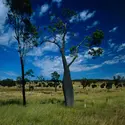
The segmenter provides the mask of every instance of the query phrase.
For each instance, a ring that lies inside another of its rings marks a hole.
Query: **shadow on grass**
[[[40,102],[40,104],[59,104],[64,105],[64,101],[59,99],[53,98],[51,99],[45,99]]]
[[[15,99],[11,99],[9,100],[5,100],[7,101],[1,100],[0,101],[0,106],[9,105],[15,104],[19,105],[23,105],[22,104],[21,100]]]

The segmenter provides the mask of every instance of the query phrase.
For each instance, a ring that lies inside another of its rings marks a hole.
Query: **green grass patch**
[[[75,89],[75,104],[73,108],[68,108],[64,106],[63,93],[59,91],[56,93],[53,91],[48,92],[50,93],[45,93],[49,91],[47,90],[36,91],[30,92],[26,92],[27,102],[27,106],[25,107],[22,106],[22,96],[20,91],[8,91],[10,90],[0,92],[0,125],[125,125],[125,89],[120,89],[116,90],[114,89],[107,92],[105,89],[101,91],[100,89],[86,89],[88,90],[79,89],[81,90]]]

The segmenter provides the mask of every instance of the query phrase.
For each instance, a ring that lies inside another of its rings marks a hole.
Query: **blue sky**
[[[31,0],[34,12],[32,18],[33,23],[42,27],[47,26],[49,21],[48,18],[48,13],[52,12],[59,13],[62,8],[68,8],[72,9],[76,11],[80,17],[80,20],[73,17],[70,19],[70,23],[77,22],[78,25],[72,30],[75,32],[75,38],[73,38],[67,33],[66,40],[67,42],[66,47],[67,45],[66,56],[69,63],[71,59],[68,48],[78,43],[82,39],[83,39],[85,35],[89,35],[97,29],[101,29],[104,31],[105,37],[101,46],[104,50],[103,54],[100,58],[93,59],[87,54],[88,50],[82,49],[79,54],[78,58],[70,68],[71,72],[72,79],[76,79],[85,77],[88,78],[102,78],[107,79],[107,78],[111,79],[115,75],[125,75],[125,23],[124,25],[125,19],[125,0],[109,0],[111,1],[105,0],[73,0],[71,3],[71,0]],[[14,32],[12,28],[5,30],[4,24],[5,22],[8,9],[4,5],[1,0],[0,1],[0,16],[0,79],[8,78],[12,78],[14,79],[21,74],[20,71],[20,65],[19,56],[15,47],[16,43],[14,36]],[[42,46],[34,49],[28,52],[25,61],[25,70],[32,69],[35,73],[36,76],[43,75],[47,79],[51,78],[51,73],[54,71],[60,72],[62,78],[63,73],[62,62],[58,49],[54,44],[47,43]],[[59,39],[59,34],[57,34],[57,38]],[[41,35],[43,36],[46,34],[42,33]]]

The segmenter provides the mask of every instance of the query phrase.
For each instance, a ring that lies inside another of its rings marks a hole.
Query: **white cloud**
[[[112,29],[108,31],[111,32],[112,32],[112,33],[116,31],[118,28],[119,27],[115,27]]]
[[[37,58],[37,59],[33,61],[33,65],[41,69],[41,72],[44,76],[49,77],[50,77],[52,72],[55,71],[60,72],[58,73],[63,74],[63,69],[62,60],[60,56],[45,56],[44,58],[40,59]],[[82,53],[78,55],[78,57],[70,68],[71,72],[75,72],[86,71],[94,69],[99,67],[101,66],[96,65],[98,66],[92,65],[94,66],[87,66],[84,64],[88,59],[88,57],[84,56],[86,55]],[[66,56],[66,57],[68,63],[72,60],[72,56],[71,58],[68,54],[68,56]]]
[[[89,10],[85,11],[80,12],[80,16],[81,20],[85,21],[90,18],[91,18],[95,15],[96,11],[94,11],[90,13],[89,14]]]
[[[13,43],[15,42],[14,35],[14,31],[11,29],[9,29],[8,32],[4,33],[0,36],[0,45],[9,46]]]
[[[112,42],[113,40],[114,39],[109,39],[108,42]]]
[[[0,71],[0,79],[2,80],[8,78],[13,78],[11,79],[15,78],[14,79],[20,75],[12,71]]]
[[[125,77],[125,73],[117,73],[113,76],[118,76]]]
[[[113,48],[115,45],[115,43],[110,43],[110,47]]]
[[[0,71],[0,74],[4,74],[8,76],[13,77],[14,76],[15,77],[20,76],[18,74],[12,71]]]
[[[62,62],[61,63],[61,58],[57,56],[53,57],[45,56],[47,57],[42,58],[44,59],[39,60],[39,59],[34,61],[33,64],[35,66],[41,69],[41,73],[43,76],[50,77],[52,72],[55,71],[56,71],[61,74],[63,73]]]
[[[62,43],[62,41],[63,35],[57,34],[56,37],[56,39],[58,43]],[[66,44],[67,43],[68,43],[70,39],[70,33],[68,32],[65,37]]]
[[[86,30],[88,30],[94,27],[96,27],[99,23],[99,21],[94,21],[92,25],[88,26],[87,26]]]
[[[41,16],[49,10],[49,5],[47,4],[45,4],[41,6],[41,9],[39,15]]]
[[[58,48],[55,44],[51,43],[45,43],[43,46],[39,47],[34,47],[33,50],[29,51],[27,54],[27,56],[40,56],[44,55],[44,52],[57,52],[58,50]]]
[[[10,71],[6,72],[3,72],[9,76],[18,76],[18,74],[14,72]]]
[[[78,56],[78,57],[75,61],[71,66],[70,68],[71,72],[76,72],[87,71],[99,68],[105,65],[111,65],[116,64],[120,62],[125,63],[125,56],[119,55],[121,56],[116,56],[110,60],[107,60],[101,63],[96,65],[97,64],[91,64],[93,65],[88,64],[87,66],[87,62],[90,60],[87,60],[92,58],[88,58],[86,55],[86,53],[80,53]],[[37,57],[37,59],[33,61],[33,65],[41,69],[41,72],[44,76],[49,77],[50,77],[52,72],[55,71],[60,72],[58,73],[63,74],[63,69],[62,60],[60,56],[46,56],[41,59],[38,59]],[[68,54],[66,57],[68,63],[72,60],[72,56],[71,58]]]
[[[88,11],[90,10],[83,10],[83,11],[72,17],[71,16],[70,23],[82,21],[85,21],[91,18],[95,15],[96,11],[90,12]]]
[[[125,55],[118,55],[120,56],[115,56],[113,59],[105,61],[103,64],[103,65],[107,64],[108,65],[116,64],[120,62],[121,63],[125,63]]]
[[[101,65],[91,65],[91,66],[81,63],[84,61],[82,60],[81,62],[77,61],[72,64],[70,68],[71,71],[74,72],[88,71],[91,70],[101,67]]]
[[[57,3],[57,6],[60,7],[62,2],[62,0],[52,0],[53,3]]]
[[[125,43],[122,43],[118,48],[117,52],[121,51],[125,49]]]
[[[43,55],[42,48],[40,47],[36,47],[38,48],[34,47],[33,50],[29,51],[27,54],[27,56],[42,56]]]
[[[116,44],[112,42],[113,40],[114,39],[109,39],[108,42],[110,48],[113,48]]]
[[[3,0],[0,0],[0,11],[1,9],[0,14],[0,45],[8,46],[12,44],[14,41],[14,37],[13,39],[14,33],[14,32],[10,27],[7,32],[4,31],[5,27],[4,25],[6,20],[8,9],[3,3]]]
[[[103,65],[105,64],[109,65],[116,64],[120,61],[118,60],[108,60],[104,62]]]
[[[2,32],[3,33],[4,26],[3,26],[5,22],[8,10],[7,7],[5,7],[4,3],[3,5],[3,0],[0,0],[0,11],[1,9],[0,14],[0,34]]]

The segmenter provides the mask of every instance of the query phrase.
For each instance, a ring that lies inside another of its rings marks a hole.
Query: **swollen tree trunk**
[[[23,105],[25,106],[26,105],[26,101],[25,90],[25,85],[24,72],[24,63],[22,57],[20,56],[21,69],[22,77],[22,82],[21,80],[22,85],[22,89],[23,101]]]
[[[74,94],[72,82],[70,73],[69,66],[67,64],[66,58],[64,54],[62,52],[61,55],[62,53],[62,58],[64,70],[63,83],[63,90],[65,102],[65,106],[67,106],[72,107],[74,104]]]

